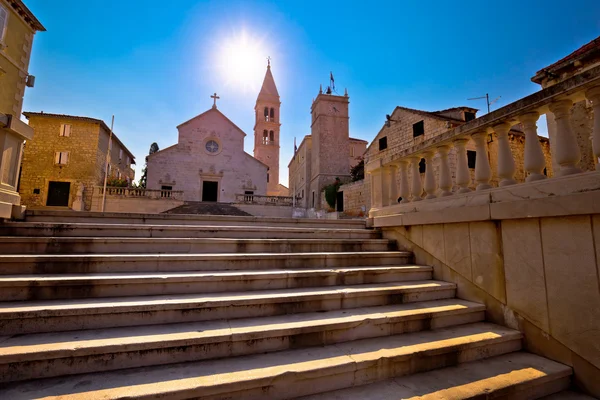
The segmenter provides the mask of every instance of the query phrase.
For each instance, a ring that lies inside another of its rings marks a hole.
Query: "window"
[[[269,183],[269,173],[267,173],[267,183]]]
[[[205,147],[208,152],[213,154],[218,152],[219,150],[219,144],[214,140],[210,140],[206,143]]]
[[[413,137],[417,137],[423,135],[424,135],[424,121],[420,121],[414,124],[413,125]]]
[[[69,124],[62,124],[60,130],[59,136],[64,137],[69,137],[71,132],[71,125]]]
[[[271,108],[270,111],[270,118],[273,122],[274,120],[274,108]]]
[[[6,31],[8,19],[8,12],[4,7],[0,5],[0,42],[3,42],[4,36]]]
[[[312,208],[316,207],[315,206],[315,193],[313,190],[312,195]]]
[[[467,122],[476,119],[476,117],[475,113],[471,112],[466,112],[464,113],[465,117],[465,121]]]
[[[40,194],[40,190],[39,188],[35,188],[34,190],[33,188],[33,194]]]
[[[381,151],[387,149],[387,136],[379,139],[379,151]]]
[[[350,147],[350,156],[353,157],[354,157],[354,149],[351,145]]]
[[[263,132],[263,137],[262,144],[268,144],[268,132],[269,131],[265,130]]]
[[[172,186],[162,185],[161,188],[161,190],[166,191],[171,191],[173,189]]]
[[[264,110],[264,116],[266,121],[269,121],[269,111],[268,107],[265,107]]]
[[[272,144],[274,141],[274,131],[271,130],[269,133],[269,139]]]
[[[68,164],[69,152],[56,152],[55,155],[55,164],[64,165]]]
[[[422,157],[419,163],[419,173],[425,173],[426,171],[426,160],[423,158]]]
[[[302,189],[301,196],[301,198],[304,198],[304,189]]]
[[[476,162],[476,151],[468,150],[467,151],[467,156],[468,164],[468,168],[473,169],[475,168]]]
[[[120,181],[121,177],[121,173],[118,169],[117,173],[117,177],[116,175],[117,179],[119,179]]]
[[[130,164],[130,157],[128,156],[126,156],[126,165],[129,166]]]
[[[122,160],[123,158],[123,149],[120,149],[119,154],[119,160]]]

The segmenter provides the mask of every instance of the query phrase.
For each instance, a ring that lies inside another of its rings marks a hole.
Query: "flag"
[[[335,89],[334,77],[331,71],[330,72],[330,80],[332,89]]]
[[[294,155],[295,155],[297,151],[296,138],[295,136],[294,138]]]

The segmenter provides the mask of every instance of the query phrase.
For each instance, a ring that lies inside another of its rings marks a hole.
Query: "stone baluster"
[[[504,186],[513,185],[517,183],[514,178],[515,170],[515,164],[509,141],[508,133],[511,127],[510,123],[503,123],[493,126],[493,130],[497,134],[498,140],[498,175],[500,179],[499,186]]]
[[[382,208],[381,173],[381,169],[377,169],[370,172],[371,180],[371,208],[378,209]]]
[[[472,190],[468,187],[470,182],[470,172],[468,166],[468,162],[466,148],[466,144],[468,143],[468,139],[458,139],[454,141],[454,146],[457,151],[457,164],[456,183],[459,188],[458,193],[467,193]]]
[[[546,177],[543,173],[545,166],[545,159],[541,144],[537,134],[537,127],[536,123],[539,118],[539,114],[536,112],[530,112],[519,117],[520,122],[522,123],[525,135],[524,164],[524,168],[528,174],[526,181],[528,182],[545,179]]]
[[[384,208],[390,205],[389,202],[390,182],[390,178],[389,169],[386,165],[386,167],[381,167],[380,171],[381,187],[381,203]]]
[[[402,199],[400,203],[406,203],[410,202],[410,195],[408,177],[408,161],[399,161],[400,179],[400,183],[399,194]]]
[[[397,177],[398,167],[396,164],[392,164],[387,167],[389,176],[389,182],[388,180],[389,186],[388,192],[389,200],[389,205],[394,205],[398,203],[398,192]]]
[[[476,148],[475,180],[478,184],[475,190],[485,190],[493,187],[489,184],[492,175],[487,150],[487,139],[488,135],[486,131],[481,131],[472,135]]]
[[[600,86],[596,86],[586,91],[585,96],[592,102],[592,106],[594,115],[594,120],[592,136],[592,144],[593,152],[595,159],[595,166],[597,171],[600,171],[600,163],[598,163],[600,156]]]
[[[435,192],[437,191],[437,186],[434,173],[433,160],[433,152],[428,151],[423,153],[423,157],[425,160],[426,169],[425,172],[425,177],[424,188],[427,195],[425,199],[431,199],[436,198]]]
[[[580,161],[581,155],[580,150],[576,139],[572,131],[570,121],[570,111],[573,104],[571,100],[561,100],[549,105],[550,111],[554,114],[557,130],[555,152],[554,156],[560,168],[556,176],[564,176],[583,172],[577,165]]]
[[[422,187],[420,174],[419,169],[420,157],[414,156],[410,157],[411,165],[412,183],[411,188],[412,196],[411,201],[418,201],[422,200],[421,193],[422,195]]]
[[[441,190],[441,197],[452,195],[452,182],[450,172],[449,160],[448,159],[449,147],[444,145],[445,146],[439,146],[437,149],[440,159],[440,167],[439,186]]]

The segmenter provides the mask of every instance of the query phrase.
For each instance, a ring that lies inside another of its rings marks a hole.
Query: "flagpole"
[[[110,131],[108,145],[106,160],[105,165],[105,172],[103,188],[103,195],[101,211],[104,212],[105,208],[106,192],[107,187],[108,169],[110,157],[111,143],[114,124],[114,116],[113,114],[112,118]]]

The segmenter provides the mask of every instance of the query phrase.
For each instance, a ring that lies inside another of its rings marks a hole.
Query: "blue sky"
[[[600,0],[582,0],[573,2],[516,0],[488,2],[410,1],[281,1],[101,0],[28,0],[24,1],[48,30],[36,34],[29,73],[36,75],[36,87],[26,92],[24,110],[80,115],[103,119],[108,123],[115,114],[115,132],[137,157],[136,180],[140,175],[150,144],[156,141],[162,149],[177,142],[176,126],[211,107],[211,93],[219,93],[219,109],[247,133],[245,149],[252,155],[255,100],[264,75],[267,55],[272,57],[272,68],[281,98],[281,181],[287,185],[287,165],[293,153],[293,140],[310,133],[310,105],[321,84],[326,84],[332,70],[340,94],[347,87],[350,98],[350,136],[371,140],[396,105],[433,111],[465,104],[485,111],[485,101],[466,101],[489,93],[491,98],[502,97],[493,107],[500,107],[540,89],[529,81],[534,73],[600,35]],[[246,62],[229,58],[231,43],[238,46],[244,36]]]

